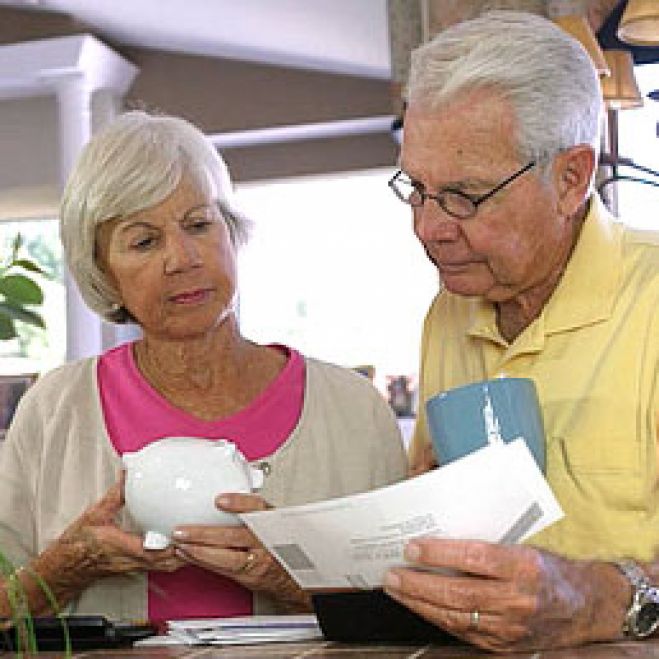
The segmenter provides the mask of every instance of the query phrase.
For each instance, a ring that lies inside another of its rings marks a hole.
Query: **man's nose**
[[[458,239],[460,234],[459,221],[455,218],[447,213],[432,199],[426,199],[423,205],[414,209],[414,229],[417,236],[422,242],[435,241],[453,241]]]

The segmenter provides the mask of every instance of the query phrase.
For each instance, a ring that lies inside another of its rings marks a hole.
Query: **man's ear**
[[[559,153],[556,157],[555,164],[555,170],[559,209],[561,213],[568,216],[574,214],[581,206],[588,195],[596,159],[594,149],[588,145],[579,145]]]

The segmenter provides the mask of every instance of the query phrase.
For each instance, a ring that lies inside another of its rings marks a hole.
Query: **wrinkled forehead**
[[[179,163],[179,168],[175,175],[163,179],[160,185],[155,186],[153,194],[145,196],[139,208],[134,208],[130,214],[149,209],[162,203],[184,188],[188,194],[194,193],[196,197],[209,201],[216,201],[222,197],[217,178],[209,169],[202,164],[187,161]]]
[[[400,157],[400,164],[407,173],[417,174],[438,167],[443,170],[457,170],[465,166],[478,168],[482,165],[489,167],[493,162],[517,159],[517,124],[508,103],[497,102],[487,94],[456,96],[453,100],[435,108],[422,104],[411,103],[406,111]]]

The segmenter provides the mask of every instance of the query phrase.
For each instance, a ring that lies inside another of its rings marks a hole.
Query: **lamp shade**
[[[608,64],[611,74],[601,79],[602,93],[606,106],[611,109],[627,109],[643,106],[643,99],[634,75],[632,54],[628,51],[619,49],[604,50],[604,56]]]
[[[659,0],[629,0],[620,21],[617,33],[618,39],[631,44],[653,46],[659,45]]]
[[[581,43],[589,54],[600,77],[609,75],[609,69],[603,53],[591,28],[585,16],[578,14],[569,14],[567,15],[557,15],[552,18],[553,22]]]

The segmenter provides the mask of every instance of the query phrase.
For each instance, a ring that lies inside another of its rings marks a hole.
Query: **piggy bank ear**
[[[262,489],[264,482],[264,471],[260,468],[249,465],[249,472],[251,487],[252,491],[256,491]]]

